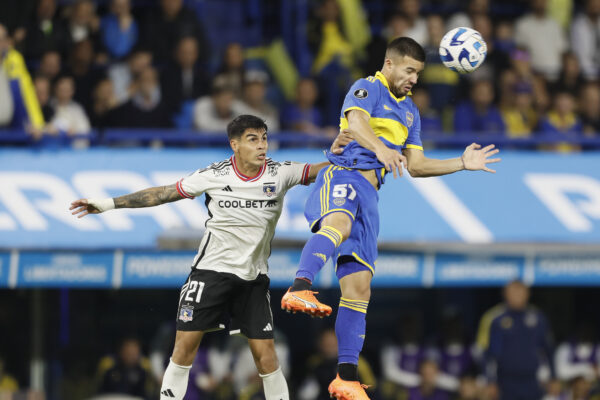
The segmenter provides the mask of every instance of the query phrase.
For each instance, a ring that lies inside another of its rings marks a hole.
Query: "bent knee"
[[[267,374],[275,371],[279,366],[278,359],[276,354],[273,350],[273,352],[269,352],[265,354],[260,355],[256,360],[256,365],[258,370],[260,374]]]
[[[342,237],[342,241],[347,240],[351,233],[352,227],[352,221],[351,217],[344,213],[340,212],[335,212],[328,215],[323,219],[321,223],[321,227],[329,226],[335,229],[340,233]]]

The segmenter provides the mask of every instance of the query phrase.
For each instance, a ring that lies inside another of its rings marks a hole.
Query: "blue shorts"
[[[318,175],[305,207],[305,216],[309,223],[312,233],[320,230],[320,222],[323,217],[334,212],[342,212],[350,216],[353,221],[350,237],[336,249],[336,274],[338,279],[360,270],[367,270],[374,274],[377,255],[377,239],[379,231],[378,196],[377,191],[367,179],[357,170],[332,165],[321,170]]]

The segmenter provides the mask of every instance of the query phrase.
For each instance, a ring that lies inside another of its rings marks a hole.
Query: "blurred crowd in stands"
[[[423,137],[439,134],[473,135],[492,134],[515,138],[536,136],[574,138],[595,136],[600,130],[600,0],[564,1],[540,0],[502,2],[489,0],[451,1],[403,0],[349,1],[329,0],[268,2],[259,0],[248,2],[206,0],[185,2],[181,0],[2,0],[0,8],[0,126],[25,131],[35,139],[54,136],[79,137],[108,128],[170,128],[222,133],[232,117],[247,112],[265,118],[271,131],[288,131],[328,137],[336,134],[343,97],[354,79],[371,75],[381,68],[387,42],[398,36],[410,36],[425,46],[428,61],[412,97],[421,111]],[[458,25],[476,28],[487,42],[488,56],[482,68],[463,77],[443,67],[437,51],[443,34]],[[244,25],[260,13],[262,40],[244,40]],[[228,37],[227,30],[238,32],[239,41],[223,42],[218,36]],[[572,150],[579,146],[562,143],[550,145],[549,149]],[[222,20],[216,28],[213,19]]]
[[[560,343],[554,342],[553,330],[544,313],[529,302],[529,288],[520,281],[512,281],[503,288],[504,301],[481,315],[476,333],[467,329],[462,311],[450,306],[442,314],[433,334],[425,334],[423,313],[417,309],[400,311],[396,322],[391,322],[382,342],[369,343],[369,332],[366,344],[377,351],[360,356],[358,371],[361,382],[370,386],[368,393],[373,400],[600,400],[600,343],[595,320],[584,320],[567,330],[570,334]],[[116,400],[155,399],[174,343],[175,322],[164,322],[145,342],[137,336],[123,336],[113,352],[97,361],[95,376],[87,376],[83,373],[65,373],[58,385],[61,399],[111,399]],[[245,339],[222,332],[206,335],[192,367],[186,400],[246,400],[263,398],[261,383]],[[327,388],[337,369],[337,341],[334,329],[325,324],[312,340],[314,347],[312,352],[293,357],[293,350],[303,344],[290,341],[284,331],[276,330],[275,340],[278,357],[289,383],[291,400],[325,400],[329,398]],[[0,398],[10,400],[19,387],[0,361]],[[78,363],[83,362],[82,355],[78,354]]]

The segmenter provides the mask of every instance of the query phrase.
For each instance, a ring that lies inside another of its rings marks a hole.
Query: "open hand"
[[[355,139],[354,138],[350,129],[344,129],[339,132],[332,144],[330,149],[331,153],[336,154],[341,154],[343,151],[345,146]]]
[[[495,149],[495,145],[491,144],[483,148],[478,143],[471,143],[465,150],[462,156],[461,156],[465,169],[470,170],[481,170],[492,173],[497,172],[487,167],[487,164],[500,162],[502,158],[488,158],[496,154],[501,150]]]
[[[72,202],[69,210],[74,210],[71,215],[76,215],[79,219],[89,214],[97,214],[101,212],[95,205],[88,203],[88,199],[79,199]]]

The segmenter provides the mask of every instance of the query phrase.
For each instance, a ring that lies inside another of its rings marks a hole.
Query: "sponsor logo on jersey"
[[[263,331],[272,331],[273,329],[272,330],[272,325],[270,323],[266,323],[268,324],[263,328]]]
[[[230,168],[223,168],[221,169],[213,169],[213,172],[215,176],[219,177],[229,175]]]
[[[368,96],[368,91],[365,89],[356,89],[353,94],[356,98],[361,99],[367,98]]]
[[[277,164],[272,164],[274,165],[269,165],[268,168],[267,173],[271,176],[276,176],[277,174],[278,169],[279,165]]]
[[[167,389],[161,392],[161,394],[162,396],[174,398],[175,396],[171,389]]]
[[[275,195],[276,193],[276,186],[274,182],[263,183],[263,192],[267,197],[271,197]]]
[[[414,120],[414,116],[410,111],[409,113],[407,110],[406,115],[407,126],[410,127],[413,125]]]
[[[229,185],[225,186],[222,190],[223,191],[232,192],[232,190],[230,186]]]
[[[320,253],[313,253],[311,254],[319,258],[325,263],[327,261],[327,257],[324,254]]]
[[[277,200],[219,200],[217,204],[222,208],[233,208],[252,209],[271,208],[277,206]]]
[[[182,306],[180,311],[179,320],[183,321],[184,322],[189,322],[193,320],[193,308],[184,306]]]
[[[384,107],[384,111],[385,110],[391,111],[391,108],[388,106],[384,104],[383,109]]]

